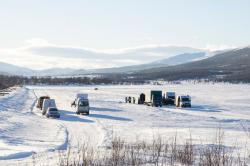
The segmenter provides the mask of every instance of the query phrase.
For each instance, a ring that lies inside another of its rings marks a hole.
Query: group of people
[[[135,104],[136,101],[135,97],[127,96],[129,97],[125,97],[125,102],[127,103],[131,103]]]
[[[127,103],[131,103],[136,104],[136,98],[135,97],[127,96],[129,97],[125,97],[125,102]],[[141,93],[138,99],[138,104],[144,104],[145,100],[145,94],[143,93]]]

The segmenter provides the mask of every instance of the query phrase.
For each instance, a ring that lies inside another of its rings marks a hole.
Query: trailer
[[[38,100],[37,101],[36,107],[42,110],[44,100],[46,99],[50,99],[50,97],[48,96],[40,96]]]
[[[145,94],[143,93],[141,93],[138,99],[138,104],[144,104],[145,100]]]
[[[150,92],[150,96],[147,96],[147,99],[144,103],[149,106],[156,107],[162,107],[162,91],[158,90],[151,90]]]

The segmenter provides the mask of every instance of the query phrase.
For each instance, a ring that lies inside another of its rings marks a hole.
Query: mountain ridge
[[[155,68],[150,69],[141,71],[134,72],[132,75],[135,77],[142,79],[160,79],[160,78],[168,80],[201,79],[219,80],[228,81],[245,81],[250,82],[250,47],[244,47],[246,48],[235,49],[225,52],[216,55],[202,60],[187,63],[174,66]]]
[[[33,75],[42,76],[49,76],[74,75],[81,75],[97,73],[113,73],[126,72],[130,72],[142,69],[146,69],[149,68],[154,67],[155,64],[150,64],[153,62],[151,62],[143,64],[126,66],[108,68],[92,69],[84,69],[62,68],[53,68],[42,70],[35,70],[10,64],[4,63],[5,64],[0,66],[0,71],[8,73],[13,75],[35,76]],[[164,54],[164,51],[166,51],[165,56],[166,54],[166,58],[163,57],[162,59],[157,61],[165,60],[166,62],[166,59],[170,58],[174,59],[175,56],[187,53],[194,54],[202,51],[200,50],[202,49],[198,49],[187,47],[183,47],[173,46],[163,47],[157,46],[159,47],[155,47],[135,48],[127,51],[129,55],[131,51],[132,53],[136,50],[140,50],[141,54],[140,56],[144,55],[142,54],[146,54],[157,53]],[[165,61],[164,63],[160,65],[163,66],[167,65]],[[121,53],[121,55],[127,56],[126,55],[126,53]],[[185,61],[179,63],[183,63],[187,60],[183,60]]]

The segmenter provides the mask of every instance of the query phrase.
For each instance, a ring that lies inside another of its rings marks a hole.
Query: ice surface
[[[39,160],[40,165],[48,165],[44,160],[49,156],[57,155],[57,150],[64,150],[69,146],[76,147],[81,142],[87,142],[91,146],[99,148],[110,146],[112,137],[118,136],[132,142],[138,139],[147,141],[159,134],[166,138],[170,138],[177,134],[179,138],[184,141],[189,138],[191,133],[195,144],[204,143],[210,143],[214,138],[219,126],[225,133],[225,138],[224,142],[226,146],[235,146],[236,142],[239,147],[249,146],[249,140],[243,130],[241,125],[250,126],[250,85],[246,84],[192,84],[186,83],[184,84],[122,86],[98,86],[98,90],[94,90],[93,86],[32,86],[25,88],[20,88],[16,92],[0,98],[0,165],[32,165],[32,156],[35,155]],[[125,96],[139,97],[140,93],[145,93],[154,89],[159,90],[176,92],[176,95],[183,94],[189,94],[192,98],[192,108],[184,109],[176,108],[172,106],[166,107],[151,107],[144,105],[129,104],[124,102]],[[48,119],[41,115],[41,111],[34,107],[37,96],[48,95],[55,100],[61,115],[61,119]],[[89,95],[90,107],[90,116],[76,115],[71,106],[72,101],[78,93],[84,93]]]

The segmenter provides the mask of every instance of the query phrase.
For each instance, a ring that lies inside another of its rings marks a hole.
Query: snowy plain
[[[37,165],[54,165],[58,162],[57,157],[57,150],[66,150],[68,146],[75,148],[82,142],[86,142],[91,146],[98,148],[105,148],[110,146],[112,138],[116,136],[123,138],[128,142],[133,142],[137,140],[149,140],[158,135],[162,136],[166,139],[170,139],[177,135],[179,140],[183,140],[183,142],[191,136],[195,144],[205,143],[210,144],[215,138],[218,128],[221,128],[224,133],[224,145],[231,147],[236,146],[240,148],[246,147],[250,149],[250,141],[243,129],[241,125],[250,127],[250,84],[204,83],[197,84],[189,83],[183,83],[181,84],[151,85],[137,85],[69,86],[29,86],[21,88],[10,94],[0,98],[0,165],[31,165],[35,156]],[[178,94],[189,94],[192,98],[192,108],[177,108],[172,106],[156,107],[150,107],[145,105],[129,104],[124,102],[124,97],[129,96],[138,97],[141,92],[148,94],[151,90],[175,91]],[[57,106],[61,114],[61,119],[49,119],[41,115],[41,113],[35,106],[36,98],[42,95],[48,95],[56,100]],[[89,116],[81,115],[76,115],[70,104],[77,93],[88,93],[91,107]],[[98,90],[94,90],[97,86]]]

